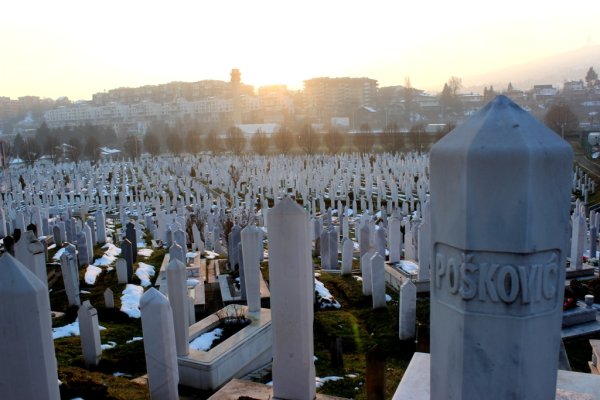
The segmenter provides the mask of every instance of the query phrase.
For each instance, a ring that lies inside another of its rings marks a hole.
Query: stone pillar
[[[432,147],[430,159],[431,222],[432,236],[431,329],[431,399],[551,399],[555,397],[561,329],[564,278],[565,248],[568,238],[571,176],[573,158],[571,146],[506,97],[499,96]]]
[[[189,298],[188,294],[185,264],[176,259],[171,259],[166,268],[167,278],[168,297],[170,302],[173,314],[173,320],[175,331],[176,348],[178,356],[186,356],[189,352]]]
[[[579,207],[576,206],[571,218],[572,222],[571,255],[570,253],[571,263],[570,268],[577,270],[581,270],[583,266],[583,261],[582,259],[584,250],[585,238],[585,232],[586,226],[584,206],[582,205]]]
[[[109,288],[107,288],[104,292],[103,296],[104,298],[105,308],[110,309],[114,308],[114,296],[113,291]]]
[[[143,332],[145,357],[147,368],[150,397],[156,399],[175,400],[179,399],[178,388],[179,378],[172,311],[168,299],[155,288],[151,288],[142,295],[140,302],[141,319]]]
[[[119,284],[128,283],[128,272],[127,261],[123,258],[118,258],[116,261],[116,267],[118,282]]]
[[[78,315],[81,343],[84,361],[87,366],[98,365],[102,353],[97,311],[87,299],[81,305],[78,311]]]
[[[372,255],[370,251],[368,251],[362,255],[360,259],[360,263],[362,278],[362,287],[363,295],[372,295],[371,265],[371,261]]]
[[[403,282],[400,288],[399,297],[399,340],[405,340],[410,339],[415,337],[416,311],[416,298],[417,294],[416,287],[413,282],[408,279]]]
[[[4,310],[0,313],[0,348],[1,360],[0,365],[0,386],[2,390],[2,398],[13,399],[41,399],[60,400],[57,369],[52,333],[51,315],[47,287],[25,266],[10,255],[6,253],[0,257],[0,301]]]
[[[401,258],[402,244],[402,240],[401,223],[400,219],[394,216],[388,220],[388,239],[389,261],[391,263],[395,263],[399,262]]]
[[[286,197],[269,211],[269,259],[273,340],[273,397],[279,399],[313,400],[315,396],[315,376],[313,338],[313,310],[314,282],[311,253],[310,230],[309,215],[291,199]]]
[[[423,217],[418,232],[418,262],[419,266],[418,275],[418,280],[421,281],[430,279],[431,258],[431,217],[429,200],[428,200],[423,204],[422,211],[422,215]]]
[[[348,275],[352,273],[353,255],[353,241],[346,236],[342,241],[342,268],[341,272],[345,275]]]
[[[106,233],[105,213],[102,209],[98,209],[95,213],[95,217],[96,239],[98,244],[105,244],[107,236]]]
[[[371,282],[372,304],[373,309],[379,308],[386,307],[386,296],[385,289],[386,285],[385,280],[384,259],[377,251],[373,256],[370,261],[371,273]]]
[[[243,263],[243,268],[239,270],[244,272],[244,281],[246,298],[249,312],[259,312],[261,304],[260,293],[260,267],[259,263],[260,257],[259,252],[262,252],[262,232],[259,228],[249,225],[241,230],[241,240]]]
[[[60,258],[62,275],[69,306],[80,306],[79,287],[79,281],[78,268],[76,258],[73,254],[76,250],[72,249],[73,250],[63,252]],[[70,243],[68,246],[73,247]]]

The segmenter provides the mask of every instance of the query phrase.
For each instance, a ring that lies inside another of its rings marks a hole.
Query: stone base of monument
[[[415,285],[417,289],[417,293],[429,293],[430,289],[430,280],[418,280],[418,270],[419,266],[416,262],[407,260],[401,260],[400,262],[394,263],[385,262],[385,276],[386,284],[399,291],[402,284],[407,280],[411,280]]]
[[[566,279],[583,278],[589,277],[594,279],[595,275],[595,267],[586,264],[580,269],[575,269],[574,267],[570,267],[566,269]]]
[[[241,292],[233,288],[233,284],[232,279],[230,275],[219,275],[218,278],[220,292],[223,304],[225,305],[232,304],[245,303],[245,300],[241,300]],[[268,286],[263,278],[261,272],[260,277],[260,292],[261,304],[268,304],[268,300],[270,299],[270,292]]]
[[[563,329],[565,327],[582,324],[590,322],[595,322],[597,317],[597,312],[593,307],[588,308],[587,306],[578,304],[575,308],[569,310],[563,311],[562,325]]]
[[[248,313],[247,317],[251,320],[251,323],[232,336],[208,351],[199,351],[190,349],[188,356],[178,356],[179,382],[182,385],[204,390],[215,390],[233,378],[241,377],[272,361],[272,348],[271,313],[269,309],[261,309],[259,313],[252,314]],[[217,312],[192,325],[189,329],[189,336],[190,342],[202,334],[215,328],[219,323]]]
[[[268,400],[273,399],[273,387],[268,385],[247,381],[233,379],[210,397],[208,400],[237,400],[241,398],[250,398],[256,400]],[[344,398],[320,394],[316,394],[316,400],[343,400]]]
[[[393,396],[393,400],[402,400],[406,399],[417,400],[430,400],[430,355],[423,353],[415,353],[405,372],[403,377]],[[599,399],[600,389],[600,376],[591,374],[573,372],[559,370],[557,382],[556,400],[590,400]]]

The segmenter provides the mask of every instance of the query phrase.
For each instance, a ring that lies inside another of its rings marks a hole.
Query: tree
[[[588,88],[591,88],[595,86],[598,80],[598,75],[594,69],[593,67],[590,67],[587,72],[586,75],[585,80],[588,86]]]
[[[339,152],[343,147],[344,136],[336,128],[332,127],[323,137],[323,143],[327,149],[329,153],[334,154]]]
[[[277,130],[273,136],[273,140],[277,149],[283,154],[287,154],[294,145],[294,136],[291,131],[284,125]]]
[[[169,151],[173,154],[176,155],[180,154],[183,150],[183,141],[181,137],[178,132],[174,131],[171,131],[166,137],[166,146]]]
[[[269,139],[263,131],[259,128],[251,139],[251,145],[254,152],[261,155],[265,155],[269,146]]]
[[[217,133],[214,129],[211,129],[206,137],[204,141],[204,147],[208,150],[214,153],[218,153],[220,150],[220,146],[219,139]]]
[[[198,153],[200,150],[200,137],[199,133],[193,130],[188,130],[185,139],[185,145],[184,147],[189,153],[194,154]]]
[[[14,157],[17,157],[22,158],[23,151],[25,150],[25,142],[22,137],[20,133],[18,133],[15,137],[12,147],[12,153]]]
[[[87,137],[86,143],[84,149],[84,155],[93,161],[98,161],[100,157],[101,152],[100,147],[98,140],[95,135]]]
[[[453,76],[449,79],[448,84],[448,86],[451,91],[451,92],[454,97],[458,96],[459,92],[462,88],[462,79],[458,77],[454,76]]]
[[[77,162],[81,159],[83,151],[83,147],[81,142],[79,138],[77,137],[71,137],[73,138],[69,139],[67,147],[68,147],[67,153],[71,161]]]
[[[361,123],[358,133],[355,133],[354,140],[354,145],[358,148],[361,153],[369,153],[372,148],[374,140],[374,136],[372,131],[368,123]]]
[[[238,155],[242,153],[243,149],[245,148],[245,144],[246,140],[242,131],[239,127],[235,126],[231,126],[227,131],[226,149],[231,150],[234,154]]]
[[[579,125],[578,117],[577,116],[566,103],[562,102],[552,105],[544,117],[544,123],[551,129],[564,138],[565,134],[575,131]]]
[[[44,145],[44,153],[50,157],[54,163],[62,153],[62,149],[59,142],[58,138],[54,133],[50,133],[46,138]]]
[[[422,143],[423,139],[422,137],[425,133],[425,124],[417,124],[412,126],[408,134],[409,143],[412,151],[420,151],[422,147]]]
[[[298,137],[298,143],[306,154],[313,154],[317,148],[319,143],[318,142],[318,137],[316,133],[310,124],[305,124],[301,129],[300,133]]]
[[[486,103],[487,103],[496,97],[496,94],[493,88],[493,86],[490,86],[490,88],[484,87],[483,102]]]
[[[144,136],[143,141],[143,146],[145,151],[154,156],[158,155],[160,152],[160,139],[158,135],[151,131]]]
[[[41,154],[40,146],[35,138],[29,137],[24,142],[24,147],[22,151],[21,157],[28,165],[33,166],[38,159],[40,158]]]
[[[388,151],[393,152],[397,152],[401,149],[403,142],[403,138],[401,135],[395,122],[390,122],[392,123],[388,123],[384,130],[383,135],[383,142],[384,140],[383,147]]]
[[[123,143],[123,150],[131,159],[136,160],[140,156],[141,152],[141,145],[139,141],[138,137],[132,134],[128,134]]]

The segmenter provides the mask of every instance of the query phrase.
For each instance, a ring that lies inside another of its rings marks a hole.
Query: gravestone
[[[52,335],[52,326],[48,293],[47,287],[28,269],[12,256],[5,253],[0,258],[0,302],[4,310],[0,313],[0,326],[4,327],[0,332],[0,353],[2,357],[0,364],[0,386],[2,390],[2,398],[11,399],[40,399],[59,400],[58,372]]]
[[[571,251],[570,257],[571,259],[571,268],[577,270],[581,270],[583,266],[582,262],[585,240],[585,234],[586,224],[584,207],[582,206],[578,207],[576,206],[571,219],[572,221],[572,228]]]
[[[252,313],[260,311],[261,302],[260,295],[260,277],[261,275],[259,262],[262,251],[262,232],[259,228],[249,225],[241,230],[241,241],[243,261],[243,274],[245,292],[248,308],[248,312]],[[240,275],[240,280],[243,278]]]
[[[81,232],[77,236],[77,245],[76,243],[78,253],[79,265],[80,267],[89,264],[89,255],[90,253],[88,247],[85,233]]]
[[[127,241],[128,239],[131,244],[132,258],[132,263],[137,261],[137,235],[136,231],[135,226],[132,222],[128,222],[126,226],[126,235]]]
[[[106,231],[106,219],[104,211],[102,209],[98,209],[95,213],[96,240],[96,243],[101,244],[106,243],[107,236]]]
[[[360,263],[362,279],[362,289],[363,295],[367,296],[372,294],[371,266],[371,261],[372,255],[370,251],[368,251],[362,255],[360,259]]]
[[[369,252],[371,248],[370,241],[370,229],[368,223],[364,223],[364,225],[360,228],[359,233],[360,233],[359,238],[359,247],[361,259],[365,253]]]
[[[313,400],[315,396],[315,378],[313,338],[313,310],[314,282],[311,253],[310,224],[308,214],[290,198],[285,197],[273,209],[269,210],[269,242],[270,256],[269,261],[273,342],[273,365],[272,369],[273,385],[273,397],[284,399]]]
[[[151,399],[179,400],[178,389],[179,377],[173,318],[171,307],[167,298],[154,288],[150,288],[142,296],[140,302],[141,319],[144,341],[144,348],[150,395]]]
[[[401,260],[402,240],[401,223],[400,219],[394,216],[388,220],[388,239],[389,261],[391,263],[397,263]]]
[[[386,286],[385,277],[384,262],[384,258],[380,254],[376,252],[373,256],[370,261],[371,271],[371,283],[372,305],[373,309],[382,308],[386,306],[386,295],[385,290]]]
[[[352,273],[353,253],[354,245],[352,240],[346,237],[342,241],[342,275],[348,275]]]
[[[173,242],[172,246],[169,249],[169,251],[170,259],[174,259],[178,260],[185,265],[186,265],[186,255],[183,248],[176,242]]]
[[[126,263],[127,269],[127,282],[130,282],[133,276],[133,262],[134,264],[133,246],[129,239],[125,238],[121,243],[121,254]]]
[[[187,277],[185,264],[176,258],[171,258],[166,268],[168,296],[172,311],[175,336],[176,351],[178,356],[186,356],[189,352],[189,299],[186,278]],[[172,247],[179,246],[175,243]]]
[[[109,288],[107,288],[104,292],[103,294],[105,306],[105,308],[110,309],[114,308],[114,296],[113,291]]]
[[[430,168],[432,264],[431,303],[431,399],[555,399],[556,384],[561,331],[565,252],[568,237],[571,173],[573,158],[571,146],[506,97],[500,96],[436,143],[431,150]]]
[[[74,247],[68,251],[64,251],[60,258],[61,266],[61,273],[62,275],[69,306],[79,306],[81,303],[79,293],[79,278],[77,261]],[[68,246],[73,247],[70,243]]]
[[[117,273],[118,283],[122,284],[124,283],[128,283],[129,279],[128,278],[128,270],[127,261],[123,258],[118,258],[116,261],[116,269]]]
[[[403,282],[400,288],[399,297],[399,340],[405,340],[410,339],[415,337],[416,311],[416,298],[417,294],[416,287],[412,281],[408,279]]]
[[[87,299],[80,305],[78,312],[78,317],[81,343],[84,361],[87,366],[97,366],[100,360],[102,352],[97,311]]]
[[[54,242],[58,248],[62,247],[62,236],[60,230],[60,226],[58,225],[54,225],[52,229]]]
[[[94,220],[89,218],[86,222],[87,226],[89,227],[90,231],[89,230],[91,240],[88,244],[89,248],[92,249],[95,244],[98,243],[97,236],[96,238],[97,232]],[[92,253],[92,258],[91,262],[93,262],[93,250]],[[87,232],[86,235],[87,237]]]
[[[418,280],[421,281],[430,279],[431,257],[431,224],[430,217],[431,219],[429,201],[426,201],[423,206],[422,211],[423,218],[420,225],[418,233],[418,262],[419,266],[418,275]]]

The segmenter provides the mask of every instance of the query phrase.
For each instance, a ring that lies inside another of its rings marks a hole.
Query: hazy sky
[[[441,87],[450,76],[464,77],[534,60],[546,56],[600,43],[600,2],[596,0],[580,0],[540,2],[523,0],[485,1],[406,1],[301,0],[189,0],[140,1],[136,0],[71,1],[63,0],[21,0],[4,2],[0,9],[0,96],[36,95],[55,98],[64,95],[72,99],[90,99],[93,93],[118,87],[209,79],[228,80],[231,68],[240,68],[243,82],[257,86],[281,83],[301,89],[303,80],[320,76],[364,76],[379,80],[379,86],[401,84],[408,75],[414,87]]]

